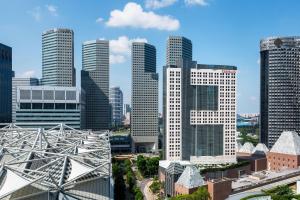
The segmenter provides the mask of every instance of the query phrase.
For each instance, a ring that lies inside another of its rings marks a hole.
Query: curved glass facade
[[[260,106],[261,116],[260,125],[260,138],[261,142],[266,144],[270,148],[272,147],[283,131],[296,131],[299,135],[300,131],[300,37],[271,37],[261,41],[260,46],[261,69]]]

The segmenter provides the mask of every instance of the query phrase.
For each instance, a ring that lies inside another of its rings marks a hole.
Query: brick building
[[[286,169],[297,169],[300,165],[300,138],[296,132],[292,131],[284,131],[276,142],[273,146],[271,150],[267,154],[267,161],[268,169],[274,171],[280,171]]]
[[[190,194],[194,192],[200,187],[206,184],[205,183],[205,182],[201,176],[198,169],[194,166],[190,165],[191,166],[187,166],[181,175],[178,180],[175,184],[175,195],[188,194]]]

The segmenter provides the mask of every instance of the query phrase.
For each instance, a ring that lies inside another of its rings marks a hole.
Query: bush
[[[143,200],[143,194],[140,189],[141,188],[136,187],[134,188],[135,200]]]
[[[149,187],[152,192],[153,194],[154,192],[154,194],[159,192],[161,187],[161,185],[160,181],[156,180],[154,180],[150,186],[151,187]]]
[[[205,187],[202,187],[198,188],[198,190],[191,194],[187,195],[181,195],[174,197],[173,197],[169,200],[209,200],[211,199],[209,194],[206,188]]]

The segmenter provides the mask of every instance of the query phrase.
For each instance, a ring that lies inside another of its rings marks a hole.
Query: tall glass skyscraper
[[[134,42],[132,45],[132,100],[131,123],[131,134],[133,141],[133,151],[140,152],[145,152],[158,149],[158,75],[156,72],[156,50],[154,46],[146,43],[138,42]]]
[[[260,89],[260,111],[261,115],[260,120],[260,138],[261,142],[266,144],[270,148],[272,147],[283,131],[295,131],[300,135],[300,57],[300,36],[296,37],[271,37],[261,40],[260,45],[261,84]]]
[[[179,58],[180,59],[188,60],[192,60],[192,41],[184,37],[178,36],[169,36],[167,42],[167,53],[166,58],[167,56],[167,65],[175,65]]]
[[[94,40],[92,41],[88,41],[83,43],[82,48],[82,60],[81,83],[81,87],[85,90],[86,96],[86,129],[99,130],[108,129],[110,126],[111,120],[109,100],[109,41],[103,40]]]
[[[12,69],[12,48],[3,44],[0,43],[0,123],[10,123],[12,120],[12,78],[13,74]]]
[[[112,126],[117,126],[122,125],[123,113],[123,93],[120,87],[112,87],[111,89],[110,87],[109,97],[111,108]]]
[[[43,32],[42,37],[42,85],[63,86],[70,87],[76,85],[76,75],[74,65],[74,34],[72,30],[68,29],[58,29],[56,28]]]

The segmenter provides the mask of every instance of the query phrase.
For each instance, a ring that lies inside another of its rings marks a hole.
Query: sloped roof
[[[177,182],[177,184],[179,184],[185,187],[185,188],[189,188],[189,189],[198,187],[204,185],[205,182],[204,181],[199,172],[195,166],[189,165],[191,166],[187,166],[179,178]]]
[[[24,187],[29,184],[30,184],[30,181],[22,177],[10,170],[6,170],[6,174],[4,180],[2,181],[5,181],[1,183],[0,194],[0,198],[1,198],[11,193]]]
[[[98,134],[88,131],[79,131],[65,125],[60,124],[48,130],[40,128],[22,128],[13,123],[0,129],[0,162],[1,166],[0,171],[0,199],[10,195],[10,198],[14,199],[23,196],[36,194],[50,191],[54,193],[58,192],[62,189],[70,195],[77,196],[71,188],[82,183],[88,183],[103,179],[110,180],[102,183],[109,187],[112,173],[110,172],[111,161],[109,137],[109,132],[103,131]],[[86,190],[82,194],[82,198],[94,195],[106,195],[111,196],[111,191],[97,190],[98,191]],[[94,142],[87,144],[81,142],[87,139],[93,139]]]
[[[242,144],[239,142],[237,142],[236,149],[238,151],[242,148]]]
[[[254,149],[253,148],[252,154],[261,155],[265,155],[269,150],[266,145],[262,143],[258,143]]]
[[[238,152],[243,153],[253,154],[252,153],[252,152],[254,148],[253,144],[249,142],[247,142],[241,147],[243,148],[240,148]]]
[[[277,153],[295,155],[300,155],[300,138],[296,132],[292,131],[284,131],[280,136],[270,151],[270,152]]]
[[[184,168],[183,166],[176,162],[174,162],[170,163],[170,164],[166,170],[166,172],[170,173],[171,174],[179,174],[183,172]]]

